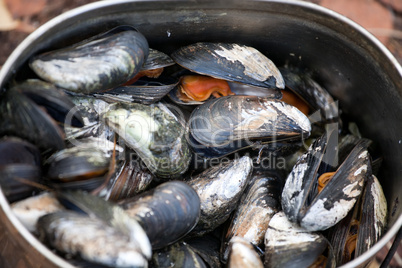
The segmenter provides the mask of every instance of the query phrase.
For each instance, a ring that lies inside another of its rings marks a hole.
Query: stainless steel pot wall
[[[147,38],[151,47],[170,53],[179,46],[198,41],[215,41],[238,42],[256,47],[274,61],[278,65],[289,63],[296,66],[307,67],[317,73],[320,81],[338,100],[342,111],[359,124],[363,135],[377,142],[384,159],[380,177],[389,205],[389,229],[385,236],[369,251],[343,267],[355,267],[364,263],[389,241],[402,225],[402,119],[402,68],[382,44],[361,27],[340,15],[315,5],[299,1],[252,1],[216,2],[202,1],[198,2],[178,1],[102,1],[70,11],[52,20],[30,35],[12,54],[0,72],[0,88],[5,89],[12,78],[22,79],[28,71],[27,61],[31,56],[41,51],[62,47],[117,25],[126,24],[135,25]],[[72,267],[40,244],[17,220],[11,213],[10,208],[2,193],[0,193],[0,244],[2,257],[0,267]]]

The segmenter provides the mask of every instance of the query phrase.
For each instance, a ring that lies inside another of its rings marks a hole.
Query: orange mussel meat
[[[208,99],[212,95],[217,98],[222,96],[235,95],[230,89],[229,84],[224,80],[206,76],[198,75],[186,75],[181,78],[180,89],[180,98],[185,101],[192,100],[199,101],[203,101]]]

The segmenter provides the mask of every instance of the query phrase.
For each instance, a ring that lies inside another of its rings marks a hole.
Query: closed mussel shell
[[[41,240],[62,253],[79,257],[90,262],[111,267],[148,267],[147,258],[142,254],[141,249],[137,244],[132,242],[130,237],[97,218],[71,211],[62,211],[45,215],[39,218],[37,225]]]
[[[194,150],[203,153],[208,157],[210,152],[212,156],[221,156],[248,146],[252,145],[254,141],[265,142],[269,142],[294,139],[303,140],[309,136],[311,128],[308,118],[296,108],[281,101],[251,96],[228,96],[211,100],[197,107],[193,112],[189,121],[189,139]]]
[[[42,109],[33,101],[28,97],[23,94],[15,87],[14,87],[7,90],[0,98],[0,136],[9,135],[17,136],[35,144],[40,150],[49,151],[53,151],[62,149],[65,147],[64,140],[64,134],[62,130],[51,117],[51,116]]]
[[[177,181],[170,181],[162,184],[151,190],[138,195],[131,200],[125,200],[122,204],[122,206],[128,214],[139,222],[149,237],[153,249],[157,249],[162,248],[175,242],[182,238],[193,229],[199,220],[200,212],[200,200],[196,192],[189,186],[183,182]]]
[[[252,170],[252,161],[249,157],[245,156],[244,157],[216,166],[210,168],[190,179],[187,183],[196,191],[200,198],[201,204],[201,216],[198,224],[193,231],[191,235],[202,235],[213,230],[229,218],[230,214],[236,207],[248,183]]]
[[[144,36],[133,28],[128,26],[120,26],[72,46],[38,55],[31,60],[30,66],[39,77],[69,91],[88,94],[89,93],[98,92],[113,88],[127,81],[139,72],[148,55],[148,43]]]
[[[3,192],[9,201],[12,202],[22,199],[31,195],[35,192],[36,188],[21,180],[26,180],[30,182],[38,182],[41,177],[41,156],[37,147],[28,142],[15,137],[4,137],[0,142],[0,183]]]
[[[279,71],[273,62],[255,48],[239,44],[225,43],[216,43],[201,42],[183,47],[171,54],[172,59],[181,66],[194,72],[225,80],[238,82],[263,87],[280,88],[284,88],[284,81]]]
[[[258,172],[260,173],[254,174],[239,203],[233,215],[222,244],[221,252],[223,261],[227,260],[229,251],[228,244],[232,237],[237,237],[242,238],[256,246],[263,245],[265,233],[272,216],[280,210],[280,196],[283,186],[283,182],[281,178]]]
[[[110,105],[109,110],[102,116],[108,126],[117,132],[127,145],[135,151],[152,173],[161,178],[175,178],[187,171],[192,156],[190,150],[189,146],[184,136],[185,132],[182,126],[180,118],[174,114],[164,105],[160,103],[149,105],[145,105],[134,103],[129,104],[125,103],[117,103]]]
[[[308,267],[315,262],[320,255],[324,252],[328,245],[328,243],[324,236],[318,233],[309,232],[293,223],[289,221],[283,212],[279,212],[272,217],[265,235],[265,258],[264,263],[265,267],[292,267],[297,268],[304,267]]]
[[[191,246],[184,242],[178,242],[174,244],[154,252],[152,259],[150,263],[152,267],[156,267],[161,268],[175,266],[180,267],[184,267],[205,268],[209,267],[199,255],[194,250]]]

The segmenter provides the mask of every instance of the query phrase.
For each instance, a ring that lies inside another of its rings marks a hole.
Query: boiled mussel
[[[111,105],[103,117],[109,127],[116,131],[126,144],[134,150],[152,173],[161,178],[171,178],[178,177],[182,174],[187,171],[191,158],[191,154],[190,149],[185,138],[185,133],[178,117],[174,114],[164,105],[160,103],[148,106],[134,103],[130,104],[121,103],[117,103]]]
[[[329,243],[322,234],[309,232],[293,223],[289,221],[285,214],[283,212],[279,212],[272,217],[265,235],[265,258],[264,263],[265,267],[292,267],[297,268],[304,267],[308,267],[316,262],[320,257],[328,249]],[[334,267],[334,261],[330,253],[324,267]]]
[[[132,199],[128,199],[122,202],[122,206],[127,213],[141,224],[149,238],[153,249],[159,249],[176,242],[190,232],[198,222],[200,215],[200,200],[196,192],[189,186],[183,182],[179,181],[170,181],[159,185],[155,188],[151,190],[138,195]]]
[[[128,26],[119,26],[107,32],[98,35],[66,48],[64,48],[35,56],[30,62],[30,66],[39,77],[69,91],[87,94],[111,89],[124,83],[136,75],[140,70],[148,55],[148,45],[147,41],[143,35],[133,28]]]
[[[10,203],[30,196],[38,190],[29,183],[36,183],[40,181],[42,175],[41,166],[41,155],[39,149],[32,144],[19,138],[13,137],[5,137],[0,140],[0,184],[3,192]]]
[[[264,242],[264,236],[270,220],[280,209],[280,197],[284,182],[281,178],[268,172],[260,172],[253,172],[253,174],[249,184],[243,194],[238,206],[233,215],[224,237],[221,250],[222,260],[224,263],[228,259],[229,249],[228,245],[233,237],[241,238],[255,246],[262,246]]]
[[[311,129],[309,119],[296,108],[281,101],[251,96],[227,96],[209,101],[197,107],[193,112],[189,120],[189,141],[194,151],[207,157],[217,157],[226,155],[238,150],[258,144],[267,143],[273,143],[282,141],[297,140],[301,141],[309,136]]]
[[[255,48],[239,44],[229,43],[216,43],[200,42],[180,48],[171,54],[172,59],[177,63],[185,68],[197,73],[229,81],[233,81],[262,87],[277,88],[284,89],[284,81],[279,71],[273,62]]]
[[[187,183],[196,191],[200,198],[201,204],[201,214],[199,222],[192,232],[192,235],[199,236],[210,232],[227,220],[232,212],[236,207],[247,185],[252,172],[252,162],[250,158],[246,156],[242,157],[210,168],[188,180]]]
[[[381,186],[377,178],[373,175],[368,178],[363,194],[355,206],[342,221],[332,228],[330,230],[328,236],[333,246],[337,264],[342,265],[361,255],[369,249],[380,239],[384,232],[387,218],[387,203]]]
[[[358,143],[339,167],[333,172],[326,172],[327,168],[333,163],[333,155],[336,148],[334,142],[335,132],[328,133],[330,134],[325,133],[312,144],[307,152],[299,158],[288,177],[286,181],[282,195],[282,207],[289,220],[298,224],[307,230],[312,231],[324,230],[333,226],[346,216],[358,199],[363,189],[364,184],[368,176],[371,176],[371,167],[370,156],[368,152],[368,144],[365,140]]]

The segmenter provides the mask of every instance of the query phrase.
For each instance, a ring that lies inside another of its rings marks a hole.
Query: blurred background
[[[56,16],[73,8],[96,1],[98,0],[0,0],[0,69],[10,54],[18,45],[23,40],[33,31],[46,22]],[[310,0],[310,2],[321,5],[342,14],[356,22],[365,28],[374,35],[391,51],[398,61],[402,64],[402,0]],[[377,256],[375,261],[371,264],[370,268],[374,268],[379,267],[379,265],[385,257],[391,244],[390,242]],[[400,245],[389,267],[402,267],[402,246]]]

